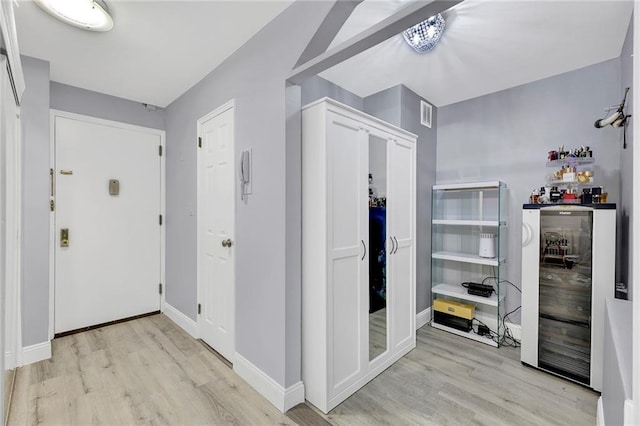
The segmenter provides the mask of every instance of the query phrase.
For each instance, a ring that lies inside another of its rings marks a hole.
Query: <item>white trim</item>
[[[522,330],[520,324],[516,324],[508,322],[505,322],[505,327],[510,331],[515,340],[521,341]]]
[[[55,221],[56,217],[55,212],[50,212],[49,231],[49,318],[48,337],[51,341],[54,337],[54,319],[55,299],[54,295],[55,283],[55,243],[56,239],[55,232]],[[54,110],[50,110],[50,171],[56,169],[55,164],[55,115]],[[53,178],[50,174],[49,202],[55,202],[55,181],[56,177],[54,171]]]
[[[416,314],[416,330],[421,329],[424,325],[428,324],[431,319],[431,307],[429,307]]]
[[[163,311],[166,292],[166,261],[165,257],[166,249],[166,132],[163,130],[116,121],[54,109],[50,109],[50,168],[54,170],[54,194],[49,199],[55,202],[55,172],[56,168],[55,155],[55,125],[56,117],[71,119],[88,123],[109,126],[127,130],[142,132],[159,136],[163,153],[160,159],[160,213],[163,217],[163,224],[160,228],[160,281],[164,287],[159,303],[159,310]],[[55,243],[56,239],[55,228],[57,209],[57,204],[54,212],[50,212],[49,259],[49,340],[54,339],[55,303]]]
[[[302,381],[300,381],[295,384],[285,389],[284,402],[284,412],[285,412],[299,404],[305,402],[305,394],[304,385]]]
[[[640,424],[640,264],[637,260],[640,253],[640,150],[637,142],[640,137],[640,121],[637,114],[640,108],[640,0],[634,0],[633,27],[633,65],[632,100],[633,106],[632,111],[636,111],[636,116],[630,121],[633,129],[634,141],[630,141],[633,145],[632,174],[632,216],[630,220],[632,231],[630,247],[631,254],[629,259],[636,259],[636,261],[631,260],[631,267],[630,282],[627,286],[631,289],[632,309],[632,386],[633,403],[625,403],[625,419],[631,424]],[[626,417],[628,411],[630,416]]]
[[[199,330],[197,322],[193,320],[168,303],[164,301],[162,312],[177,325],[189,334],[192,338],[199,339]]]
[[[160,145],[162,148],[162,154],[160,157],[160,202],[159,209],[163,219],[163,223],[160,227],[160,282],[162,285],[162,293],[160,299],[160,310],[164,312],[164,306],[166,302],[166,294],[167,290],[166,279],[166,222],[167,224],[166,210],[166,132],[161,130],[160,137]]]
[[[202,165],[201,149],[196,145],[196,230],[196,287],[197,291],[196,298],[196,305],[201,304],[201,297],[204,293],[200,276],[201,267],[200,263],[201,245],[201,228],[203,224],[200,213],[203,209],[202,202],[202,186],[200,180]],[[234,153],[234,161],[235,163],[237,148],[235,126],[235,98],[230,100],[198,119],[196,125],[196,138],[202,137],[202,124],[223,113],[230,109],[234,109],[233,113],[234,139],[233,143]],[[234,280],[233,299],[232,303],[235,319],[236,291],[237,263],[235,253],[233,259]],[[235,235],[237,210],[235,204],[236,192],[234,188],[233,222],[233,231]],[[198,336],[202,336],[201,328],[202,326],[201,315],[197,313],[197,320],[196,320]],[[233,330],[233,348],[232,352],[235,357],[236,339],[236,325],[234,319]],[[235,364],[236,359],[228,359],[231,363]]]
[[[5,362],[3,366],[4,370],[13,369],[18,365],[21,348],[21,330],[20,301],[22,270],[21,272],[22,238],[21,224],[22,200],[22,150],[20,109],[12,99],[3,99],[2,124],[11,129],[10,133],[4,132],[5,155],[3,167],[5,171],[4,189],[5,217],[4,257],[5,264],[2,278],[4,285],[4,304],[0,310],[4,312],[2,320],[4,324],[2,332],[10,331],[4,337]],[[5,68],[8,60],[3,56],[0,62],[3,69],[3,85],[10,85]]]
[[[283,387],[261,370],[236,352],[233,368],[236,373],[278,409],[283,413],[300,403],[304,403],[304,386],[301,381],[287,388]]]
[[[637,423],[633,423],[633,400],[628,399],[624,401],[623,408],[623,419],[624,425],[631,425],[636,424],[637,426]]]
[[[27,365],[51,358],[52,354],[50,341],[40,343],[36,344],[25,347],[22,348],[22,359],[21,366]]]
[[[601,395],[598,399],[597,403],[596,422],[596,426],[605,426],[605,422],[603,408],[602,396]]]

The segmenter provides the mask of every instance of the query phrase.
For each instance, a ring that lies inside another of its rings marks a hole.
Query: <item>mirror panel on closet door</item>
[[[368,172],[369,186],[369,286],[368,290],[369,304],[369,361],[374,360],[387,350],[388,331],[387,308],[387,254],[385,245],[387,237],[387,214],[386,205],[387,183],[387,139],[373,135],[369,135],[369,168]]]

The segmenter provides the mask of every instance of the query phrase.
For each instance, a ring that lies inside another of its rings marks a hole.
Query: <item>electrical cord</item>
[[[489,338],[500,346],[517,348],[520,347],[520,343],[513,335],[510,329],[506,325],[506,319],[521,308],[521,306],[519,306],[508,313],[503,317],[499,315],[499,321],[498,319],[499,327],[498,332],[493,330],[483,322],[474,317],[472,320],[472,331],[479,335],[477,326],[474,331],[473,326],[474,320],[479,325],[483,326],[489,330]],[[502,337],[500,337],[499,331],[502,330]]]
[[[476,334],[480,335],[478,331],[478,325],[474,330],[473,326],[474,322],[481,326],[485,327],[488,331],[489,335],[488,337],[500,346],[511,347],[515,348],[520,347],[520,342],[514,337],[512,332],[506,325],[506,320],[512,315],[523,307],[521,305],[501,317],[498,313],[498,331],[493,330],[480,320],[474,317],[472,320],[472,331]],[[522,293],[522,289],[510,281],[505,279],[500,280],[497,275],[497,269],[493,266],[493,276],[486,276],[481,282],[481,284],[486,285],[487,281],[493,280],[498,286],[503,283],[506,283],[515,288],[518,292]],[[469,282],[462,282],[461,286],[468,289],[469,287]],[[492,292],[498,295],[495,287]]]

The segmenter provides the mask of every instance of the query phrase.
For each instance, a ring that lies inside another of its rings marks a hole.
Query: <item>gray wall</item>
[[[435,182],[436,168],[436,154],[437,130],[435,125],[430,129],[420,124],[420,102],[422,98],[402,84],[364,98],[364,111],[386,121],[418,135],[416,155],[417,159],[416,212],[416,312],[420,312],[429,307],[431,303],[431,188]],[[432,123],[437,123],[437,108],[433,107]]]
[[[438,117],[437,183],[472,181],[503,180],[509,188],[508,201],[509,214],[507,279],[520,286],[521,280],[521,206],[527,202],[532,190],[543,185],[553,169],[546,168],[547,153],[562,144],[570,148],[588,144],[593,150],[596,161],[594,168],[596,182],[609,193],[610,202],[620,203],[620,131],[611,127],[597,130],[592,123],[603,115],[603,108],[620,101],[620,59],[615,59],[578,70],[455,104],[439,108]],[[520,294],[512,288],[508,288],[506,309],[510,310],[520,305]],[[514,316],[511,321],[518,323],[520,317]]]
[[[164,111],[161,107],[153,111],[148,110],[143,104],[129,100],[99,93],[52,81],[50,85],[50,108],[85,115],[157,129],[165,130]]]
[[[243,149],[253,148],[253,192],[246,203],[236,200],[236,351],[282,386],[287,387],[300,380],[300,291],[299,262],[288,262],[287,242],[299,239],[300,229],[287,228],[288,219],[299,220],[300,212],[287,209],[288,203],[299,203],[299,193],[294,200],[287,200],[287,178],[299,179],[299,171],[289,169],[287,156],[293,153],[286,144],[285,80],[332,5],[330,1],[306,2],[295,2],[211,73],[166,108],[167,152],[167,302],[192,319],[196,319],[197,292],[196,277],[196,120],[231,99],[235,99],[236,155]],[[287,327],[290,322],[298,326]],[[297,237],[288,234],[297,232]]]
[[[401,86],[401,127],[418,135],[417,152],[417,182],[416,213],[417,217],[416,230],[416,312],[420,313],[431,305],[431,188],[436,182],[436,159],[437,137],[438,109],[434,106],[432,112],[432,128],[427,128],[420,123],[420,103],[423,99],[405,86]]]
[[[49,307],[49,166],[50,162],[49,153],[49,62],[22,56],[22,61],[26,85],[21,107],[22,141],[23,145],[22,192],[22,292],[21,296],[22,316],[22,345],[27,346],[48,341]]]
[[[626,128],[627,148],[620,151],[620,199],[618,231],[618,256],[619,262],[617,280],[626,284],[628,289],[628,296],[631,301],[633,291],[632,282],[632,264],[629,260],[633,259],[631,240],[633,210],[632,206],[633,190],[633,170],[632,161],[634,145],[632,120],[637,120],[637,117],[633,117]],[[620,58],[621,66],[621,79],[619,96],[621,100],[626,86],[631,88],[627,97],[627,105],[625,112],[633,115],[633,17],[632,16]],[[623,132],[619,130],[619,145],[623,145]]]
[[[394,125],[401,126],[401,86],[397,85],[364,98],[364,107],[363,111]]]
[[[362,98],[357,95],[318,76],[314,76],[304,81],[301,86],[302,101],[302,106],[324,97],[328,97],[362,111],[364,106]]]

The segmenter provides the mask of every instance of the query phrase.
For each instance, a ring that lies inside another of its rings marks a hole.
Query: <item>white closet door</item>
[[[391,324],[392,352],[396,352],[414,343],[415,339],[415,192],[415,143],[399,139],[390,141],[390,155],[388,185],[388,193],[389,237],[393,240],[391,253],[389,257],[389,266],[392,285],[388,286],[388,298],[387,303],[391,305]]]
[[[328,319],[328,358],[331,364],[328,369],[329,398],[339,394],[361,377],[363,373],[365,355],[364,328],[366,324],[366,310],[362,309],[365,298],[368,259],[366,255],[367,233],[367,183],[362,163],[365,157],[362,152],[365,142],[365,133],[358,122],[334,113],[327,113],[327,146],[328,236],[328,274],[329,282],[327,298],[329,308]]]

